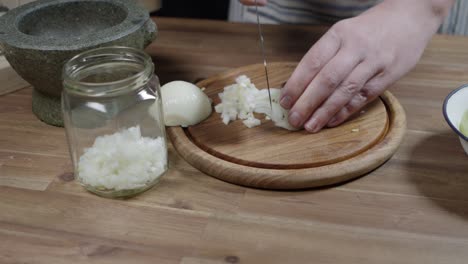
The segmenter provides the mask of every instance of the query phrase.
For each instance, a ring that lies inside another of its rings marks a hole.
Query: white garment
[[[281,24],[332,24],[342,19],[352,17],[358,15],[376,4],[380,0],[269,0],[268,5],[259,9],[259,12],[262,18],[262,23]],[[256,16],[255,7],[242,6],[239,1],[231,0],[230,21],[247,22],[256,22]]]
[[[358,15],[384,0],[269,0],[268,5],[259,9],[262,23],[277,24],[326,24],[330,25],[340,20]],[[457,0],[448,16],[440,28],[439,33],[449,34],[468,35],[468,0]],[[238,0],[231,0],[230,4],[229,21],[256,23],[256,18],[255,7],[249,7],[241,5]]]

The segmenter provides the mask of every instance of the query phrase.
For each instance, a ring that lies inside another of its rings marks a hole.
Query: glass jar
[[[62,95],[62,107],[69,146],[75,172],[76,179],[89,191],[101,196],[112,198],[132,196],[147,190],[155,185],[168,168],[167,148],[159,81],[154,74],[154,65],[150,57],[142,51],[125,47],[107,47],[87,51],[76,56],[66,63],[63,70],[64,88]]]

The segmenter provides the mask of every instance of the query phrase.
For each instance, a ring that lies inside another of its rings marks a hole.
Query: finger
[[[303,125],[320,105],[333,93],[340,84],[352,71],[360,62],[361,58],[355,54],[349,49],[340,49],[336,56],[332,58],[312,81],[294,105],[290,112],[289,121],[291,125],[298,128],[303,126]]]
[[[310,83],[325,65],[335,56],[339,49],[341,44],[340,38],[332,31],[328,31],[325,35],[316,42],[303,58],[282,90],[280,100],[281,106],[286,109],[291,109],[291,108],[299,98]]]
[[[242,4],[247,5],[255,5],[256,3],[256,1],[254,0],[239,0]],[[267,4],[267,0],[257,0],[257,5],[263,6]]]
[[[386,88],[392,84],[392,78],[390,78],[383,73],[381,73],[372,79],[352,98],[347,105],[346,105],[328,122],[327,127],[335,127],[341,124],[347,120],[351,116],[357,112],[361,109],[366,105],[374,100],[384,92]]]
[[[346,105],[350,102],[355,95],[363,88],[366,83],[379,73],[381,69],[368,61],[364,61],[357,65],[355,69],[349,75],[338,87],[333,93],[314,113],[304,126],[307,131],[312,133],[316,133],[326,126],[329,121]]]

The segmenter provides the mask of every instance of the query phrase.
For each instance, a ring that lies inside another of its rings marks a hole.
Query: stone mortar
[[[84,51],[100,47],[117,45],[143,49],[156,38],[157,30],[147,11],[131,0],[38,0],[11,10],[0,18],[0,47],[3,51],[6,58],[16,72],[34,87],[33,100],[33,111],[37,117],[46,123],[57,126],[63,126],[60,99],[62,88],[62,67],[72,57]]]

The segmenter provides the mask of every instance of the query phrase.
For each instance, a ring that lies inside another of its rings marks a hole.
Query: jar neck
[[[123,47],[105,47],[87,51],[76,56],[66,63],[63,70],[64,88],[66,92],[84,96],[95,97],[109,97],[123,94],[138,90],[146,85],[151,79],[154,69],[154,65],[150,57],[142,51],[133,48]]]

